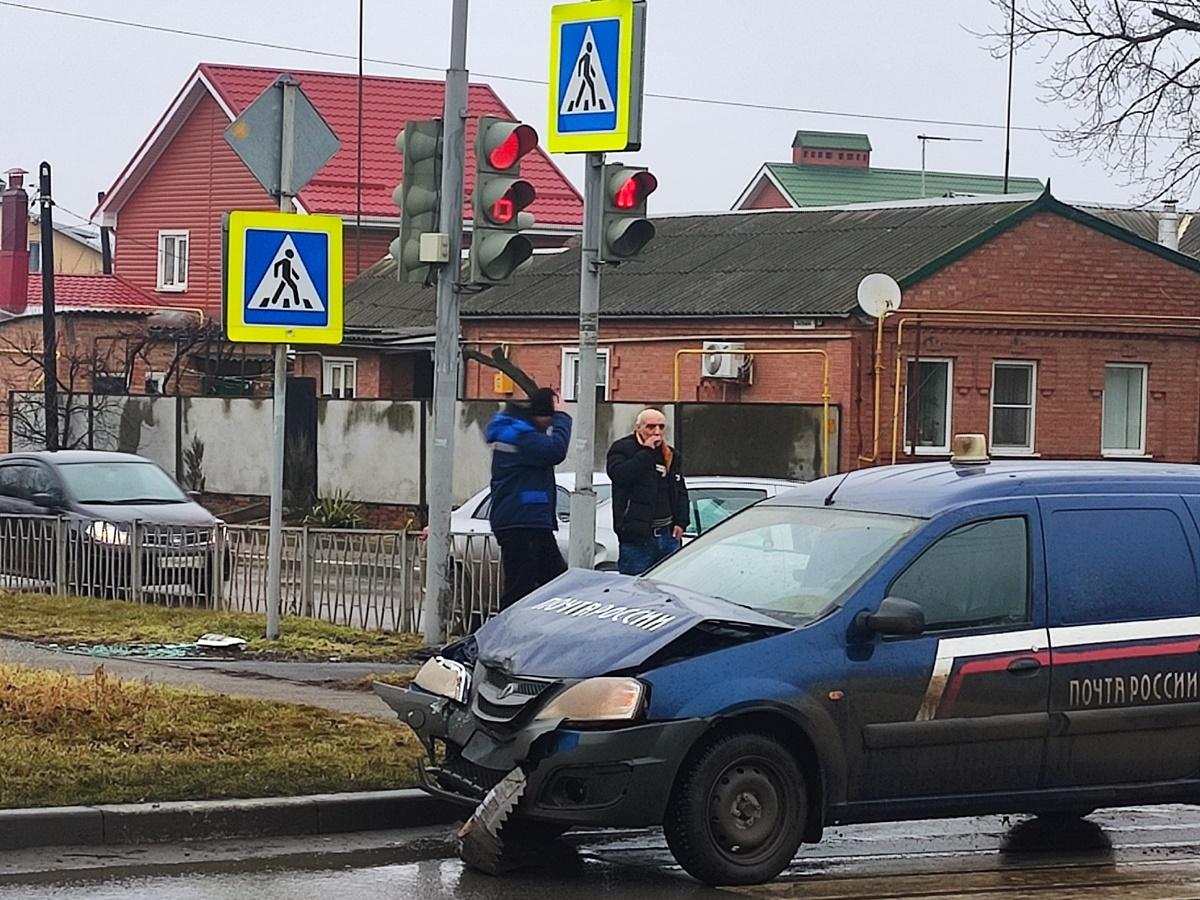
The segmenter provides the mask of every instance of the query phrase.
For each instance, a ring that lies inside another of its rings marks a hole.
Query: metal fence
[[[0,516],[0,587],[10,590],[123,599],[135,602],[264,613],[267,601],[268,528],[259,526],[168,526],[143,523],[88,522],[64,517]],[[281,615],[316,619],[368,630],[420,632],[424,592],[425,542],[412,532],[303,528],[283,529],[281,581]],[[455,535],[449,601],[442,614],[451,634],[466,634],[496,612],[502,584],[498,544],[490,534]]]

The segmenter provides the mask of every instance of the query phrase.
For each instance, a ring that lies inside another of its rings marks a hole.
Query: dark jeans
[[[532,528],[515,528],[498,531],[495,535],[500,546],[505,588],[499,600],[500,609],[505,609],[537,588],[547,583],[566,571],[567,565],[563,559],[552,530]]]
[[[619,545],[618,570],[621,574],[640,575],[660,560],[680,548],[681,542],[672,536],[671,527],[657,529],[655,534],[639,541],[620,540]]]

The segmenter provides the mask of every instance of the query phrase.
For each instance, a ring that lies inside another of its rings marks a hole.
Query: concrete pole
[[[443,114],[443,146],[439,230],[449,235],[449,261],[441,266],[437,283],[435,348],[434,353],[433,444],[429,473],[429,512],[425,596],[422,611],[422,631],[425,644],[437,644],[445,641],[444,596],[448,593],[451,544],[450,521],[453,491],[453,461],[460,365],[459,285],[463,242],[462,211],[468,83],[466,55],[468,0],[453,0],[450,64],[447,70]]]
[[[572,494],[568,562],[570,566],[590,569],[594,564],[596,501],[593,480],[596,410],[598,320],[600,295],[600,264],[599,255],[603,214],[603,174],[605,157],[603,153],[588,153],[585,163],[584,222],[581,264],[579,332],[579,379],[576,416],[573,432],[575,436],[575,489]]]
[[[45,444],[47,451],[60,450],[57,387],[57,348],[56,329],[54,231],[53,227],[52,172],[49,162],[43,161],[39,168],[39,197],[42,287],[43,368]]]
[[[277,640],[280,634],[283,486],[284,474],[287,344],[277,344],[274,349],[273,428],[267,582],[267,613],[266,636],[267,640]],[[294,151],[294,122],[296,81],[288,75],[279,79],[283,94],[282,112],[279,208],[281,212],[291,212]]]

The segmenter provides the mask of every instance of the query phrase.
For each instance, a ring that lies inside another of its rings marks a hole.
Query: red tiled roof
[[[442,115],[444,82],[394,77],[365,76],[363,80],[363,216],[395,218],[398,213],[390,195],[401,178],[401,158],[394,146],[395,136],[406,120],[436,118]],[[355,213],[357,173],[357,75],[289,70],[341,141],[340,150],[298,196],[308,212],[347,215]],[[582,219],[582,197],[540,147],[523,160],[522,175],[534,185],[538,197],[530,209],[539,224],[579,226]],[[198,71],[237,116],[282,73],[277,69],[201,64]],[[481,115],[513,116],[489,85],[473,84],[469,87],[466,165],[466,198],[471,194],[473,166],[474,118]],[[464,205],[465,217],[470,218],[470,205]]]
[[[141,290],[119,276],[98,274],[90,275],[56,274],[54,279],[55,297],[55,308],[64,311],[111,311],[115,312],[138,311],[151,312],[166,306],[160,299]],[[42,276],[38,274],[29,274],[26,295],[27,307],[40,309],[42,304]]]

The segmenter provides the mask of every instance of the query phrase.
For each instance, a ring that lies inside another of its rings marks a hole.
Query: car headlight
[[[96,521],[90,524],[87,529],[88,536],[97,542],[114,545],[128,545],[130,536],[128,529],[110,522]]]
[[[535,720],[564,719],[576,722],[599,722],[632,720],[641,713],[646,687],[637,679],[625,677],[595,677],[578,682],[555,697],[535,716]]]
[[[464,704],[469,690],[470,676],[466,667],[455,661],[436,656],[428,660],[418,672],[413,681],[414,684],[429,692],[454,700]]]

